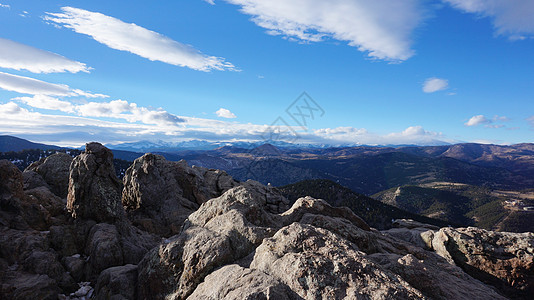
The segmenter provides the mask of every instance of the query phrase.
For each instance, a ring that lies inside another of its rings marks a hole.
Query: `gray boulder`
[[[137,275],[137,265],[126,264],[128,265],[109,268],[100,273],[95,289],[95,299],[114,299],[118,300],[123,299],[136,299]]]
[[[88,219],[92,219],[98,222],[113,222],[124,218],[124,211],[121,202],[121,191],[122,187],[121,183],[115,174],[113,162],[113,155],[110,150],[98,143],[88,143],[84,152],[73,160],[70,169],[69,184],[67,200],[67,208],[74,218]]]
[[[127,209],[129,218],[137,226],[143,230],[163,236],[168,236],[178,233],[184,220],[202,204],[208,200],[219,196],[229,189],[239,184],[223,171],[194,167],[189,167],[185,161],[176,162],[168,161],[162,156],[151,154],[147,154],[135,160],[131,167],[127,170],[123,180],[124,186],[122,197],[122,203]]]
[[[70,167],[73,159],[70,155],[63,153],[56,153],[31,164],[31,165],[27,167],[25,171],[32,171],[40,175],[49,187],[52,192],[61,198],[67,197],[69,181]]]

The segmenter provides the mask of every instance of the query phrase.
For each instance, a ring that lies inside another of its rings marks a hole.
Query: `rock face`
[[[25,172],[32,171],[40,175],[49,187],[52,192],[61,198],[66,198],[68,191],[70,167],[73,159],[70,155],[63,153],[56,153],[31,164],[31,165],[26,168]]]
[[[138,282],[145,283],[138,286],[138,299],[265,299],[270,297],[277,299],[400,299],[444,298],[504,299],[491,288],[470,276],[438,255],[371,229],[359,218],[345,209],[332,207],[324,201],[308,197],[297,200],[291,208],[282,213],[288,202],[275,190],[249,181],[201,205],[199,209],[188,217],[180,233],[149,252],[138,266]],[[458,293],[456,286],[463,287]],[[432,286],[423,282],[432,282]]]
[[[115,174],[113,163],[113,155],[110,150],[98,143],[87,143],[85,152],[75,158],[71,164],[69,180],[69,184],[67,200],[67,208],[72,214],[73,218],[92,219],[98,222],[112,222],[122,218],[125,214],[121,204],[121,183]]]
[[[473,227],[465,228],[443,228],[439,229],[415,222],[406,220],[398,223],[399,227],[382,232],[394,237],[433,251],[445,259],[450,265],[459,267],[471,276],[495,287],[502,293],[512,298],[527,298],[534,293],[534,233],[513,233],[489,231]]]
[[[472,227],[467,228],[442,228],[433,236],[432,245],[438,254],[448,259],[453,263],[459,266],[472,276],[493,285],[509,296],[514,297],[522,296],[526,297],[534,295],[534,233],[517,233],[495,232]]]
[[[185,161],[175,162],[165,160],[163,156],[147,154],[135,160],[133,164],[126,172],[124,179],[124,187],[122,197],[122,204],[127,208],[129,217],[135,225],[144,230],[164,236],[167,236],[178,233],[184,220],[202,204],[208,200],[219,196],[229,189],[239,184],[223,171],[194,167],[189,167]]]

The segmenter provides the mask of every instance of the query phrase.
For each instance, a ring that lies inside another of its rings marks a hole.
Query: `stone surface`
[[[98,280],[95,289],[95,299],[136,299],[137,277],[137,265],[126,264],[128,265],[109,268],[103,271],[98,278]]]
[[[86,249],[86,254],[89,258],[88,259],[89,274],[98,274],[105,269],[110,267],[122,265],[124,260],[120,239],[119,233],[114,225],[103,223],[93,226],[90,232]]]
[[[56,153],[31,164],[31,165],[27,167],[25,171],[32,171],[40,175],[50,188],[52,192],[61,198],[67,197],[69,181],[70,166],[73,160],[71,156],[65,153]]]
[[[127,170],[124,179],[124,187],[122,197],[122,203],[128,210],[129,217],[135,225],[144,230],[164,236],[167,236],[178,233],[184,220],[203,203],[212,198],[218,197],[227,190],[239,184],[223,171],[194,167],[189,167],[185,161],[176,162],[168,161],[162,156],[151,154],[147,154],[135,160],[131,167]]]
[[[0,299],[24,300],[31,299],[54,300],[57,299],[60,290],[54,280],[45,275],[21,273],[13,273],[4,277],[3,276],[0,292]]]
[[[495,286],[502,292],[513,297],[525,297],[534,295],[534,233],[510,233],[489,231],[472,227],[467,228],[442,228],[435,235],[431,244],[438,254],[459,266],[472,276]]]
[[[262,185],[256,182],[249,181],[228,191],[222,195],[203,204],[195,213],[191,214],[184,224],[182,232],[148,253],[139,264],[139,282],[147,283],[139,286],[139,297],[145,299],[160,299],[170,295],[178,299],[186,298],[204,278],[208,274],[216,268],[236,261],[248,255],[262,242],[263,238],[271,236],[276,230],[277,224],[281,223],[281,217],[268,212],[270,202],[277,207],[283,205],[287,206],[287,200],[281,196],[277,190]]]
[[[359,298],[380,299],[394,298],[399,299],[419,299],[424,298],[423,294],[411,286],[401,278],[383,269],[378,265],[367,259],[365,253],[361,252],[351,243],[327,230],[309,225],[294,223],[281,229],[271,238],[267,239],[257,248],[250,268],[260,270],[274,277],[287,285],[304,299],[355,299]]]
[[[118,178],[116,177],[113,164],[113,155],[110,150],[98,143],[87,143],[85,151],[74,159],[70,167],[69,186],[67,200],[67,208],[72,214],[73,218],[92,219],[98,222],[113,222],[121,219],[124,215],[124,211],[121,202],[121,193],[122,185]]]
[[[203,283],[198,286],[188,299],[193,300],[204,300],[233,299],[237,300],[244,299],[250,300],[255,299],[278,299],[282,300],[287,299],[295,300],[302,299],[299,295],[292,291],[289,287],[270,275],[261,271],[244,268],[236,264],[232,264],[215,271],[206,277]]]

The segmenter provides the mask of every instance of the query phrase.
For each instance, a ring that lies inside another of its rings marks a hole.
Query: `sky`
[[[0,0],[0,135],[13,135],[33,141],[65,146],[79,146],[91,141],[113,144],[141,141],[283,141],[301,144],[353,145],[426,145],[467,142],[506,144],[534,142],[534,0],[329,0],[258,0],[122,1],[80,0],[74,1]]]

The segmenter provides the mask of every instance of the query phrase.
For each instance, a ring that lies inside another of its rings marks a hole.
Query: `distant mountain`
[[[11,136],[3,135],[0,138],[0,152],[19,151],[33,149],[49,150],[50,149],[62,149],[62,147],[31,142],[27,140]]]
[[[372,227],[382,230],[392,228],[392,219],[411,219],[428,224],[432,224],[441,227],[449,225],[454,225],[455,223],[426,217],[386,204],[361,194],[356,193],[347,188],[329,180],[307,180],[285,186],[279,188],[286,197],[292,202],[301,197],[309,196],[327,201],[331,206],[344,206],[348,207],[357,215],[361,217]]]

